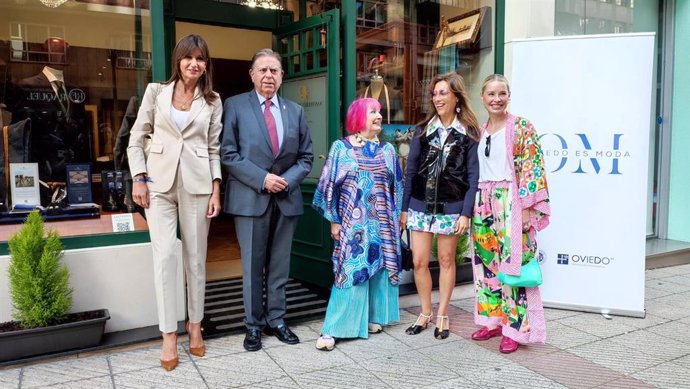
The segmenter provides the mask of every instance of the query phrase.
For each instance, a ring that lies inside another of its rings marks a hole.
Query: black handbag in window
[[[402,257],[401,269],[407,271],[412,270],[414,266],[413,263],[413,255],[409,245],[410,239],[410,234],[408,229],[405,229],[404,232],[401,232],[401,259]],[[402,239],[403,233],[406,237],[406,241]]]

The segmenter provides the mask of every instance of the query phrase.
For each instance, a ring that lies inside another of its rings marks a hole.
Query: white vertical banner
[[[537,237],[542,259],[543,278],[542,297],[546,306],[636,316],[644,316],[646,213],[646,197],[653,83],[654,33],[595,35],[522,40],[513,42],[512,91],[510,112],[531,119],[540,137],[545,159],[552,211],[551,225]]]

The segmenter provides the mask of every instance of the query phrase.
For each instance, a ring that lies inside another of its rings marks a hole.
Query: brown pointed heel
[[[179,357],[176,357],[170,360],[160,360],[161,367],[162,367],[168,372],[173,370],[178,366],[179,362]]]
[[[198,357],[203,357],[205,354],[205,350],[206,352],[205,346],[200,346],[202,347],[191,347],[189,348],[190,354],[191,354]]]
[[[162,368],[163,368],[168,372],[173,370],[178,366],[179,362],[179,355],[173,358],[174,359],[166,360],[160,359],[160,363]],[[177,347],[177,334],[173,332],[171,337],[174,337],[175,341],[176,349]],[[165,334],[164,336],[164,342],[165,340]]]
[[[197,357],[203,357],[205,354],[206,349],[205,348],[205,344],[200,347],[191,347],[191,337],[189,340],[190,342],[189,353]],[[188,321],[186,324],[186,329],[189,337],[189,332],[190,324]],[[203,331],[202,329],[199,331]]]

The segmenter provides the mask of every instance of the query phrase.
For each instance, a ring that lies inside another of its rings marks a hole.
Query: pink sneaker
[[[519,346],[519,343],[510,338],[506,336],[503,336],[503,337],[500,344],[499,349],[501,353],[511,353],[517,350]]]

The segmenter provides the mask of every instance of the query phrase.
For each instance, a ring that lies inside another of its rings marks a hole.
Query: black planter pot
[[[0,333],[0,362],[4,362],[46,354],[96,346],[100,343],[103,335],[106,321],[111,318],[107,309],[92,311],[99,313],[99,318],[62,324],[53,326]]]

